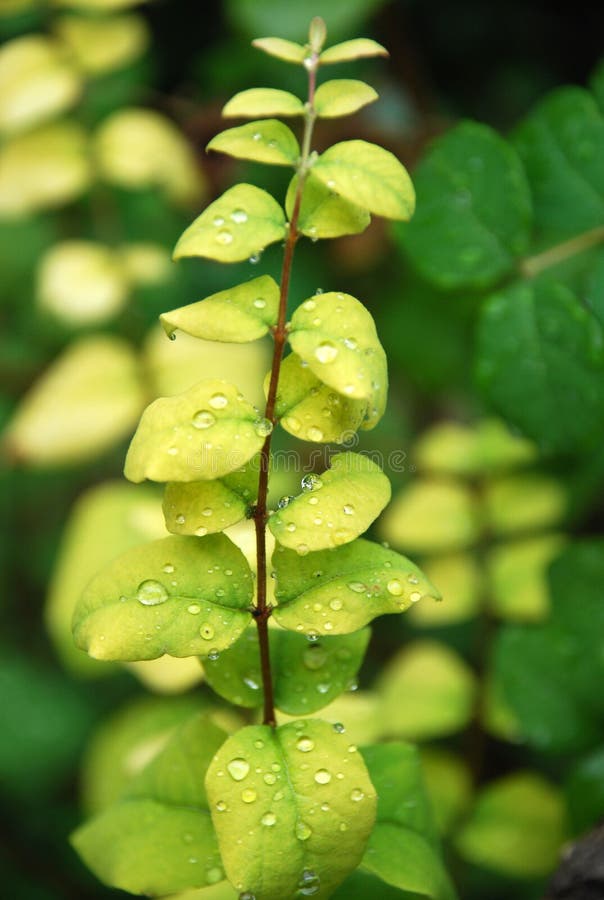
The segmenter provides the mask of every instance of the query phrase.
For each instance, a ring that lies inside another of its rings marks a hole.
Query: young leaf
[[[282,627],[310,635],[346,634],[357,630],[379,615],[402,612],[425,595],[435,598],[440,596],[417,566],[404,557],[384,547],[362,539],[337,548],[302,556],[294,551],[278,546],[272,557],[278,584],[276,595],[279,605],[274,609],[273,616]]]
[[[276,37],[268,37],[266,38],[259,38],[252,41],[252,45],[261,50],[269,55],[274,56],[288,62],[302,64],[307,54],[307,49],[303,46],[292,41]]]
[[[232,128],[218,134],[211,140],[206,149],[225,153],[234,157],[275,165],[295,165],[300,155],[300,148],[294,133],[285,125],[277,119],[267,119]]]
[[[537,456],[537,449],[533,443],[511,432],[504,423],[496,419],[483,419],[472,427],[456,422],[445,421],[437,424],[424,433],[415,444],[414,455],[418,468],[437,474],[463,476],[494,473],[498,471],[517,468],[534,462]]]
[[[362,233],[370,223],[371,219],[368,212],[334,193],[320,181],[312,176],[312,170],[306,179],[299,212],[298,231],[311,239],[329,239],[342,236]],[[289,185],[285,203],[287,214],[291,218],[294,207],[298,177],[296,174]]]
[[[205,482],[171,482],[166,485],[163,503],[163,508],[167,530],[174,534],[193,535],[203,536],[207,534],[222,531],[245,518],[249,509],[257,494],[260,462],[255,457],[241,469],[230,473],[219,479]]]
[[[413,215],[415,204],[415,193],[407,171],[393,154],[377,145],[359,139],[338,143],[327,149],[317,160],[312,169],[314,176],[323,182],[331,190],[372,213],[391,219],[406,221]]]
[[[350,399],[334,392],[317,378],[297,354],[291,353],[282,363],[276,401],[276,414],[280,419],[281,427],[299,439],[321,443],[328,442],[343,443],[351,437],[362,424],[367,408],[367,401],[363,399]],[[265,394],[268,388],[269,373],[265,387]]]
[[[498,535],[508,535],[520,532],[532,531],[560,525],[568,506],[567,492],[559,480],[537,471],[504,476],[488,481],[485,486],[484,495],[485,518],[487,526],[492,533]]]
[[[238,262],[258,254],[268,245],[286,237],[286,225],[283,210],[270,194],[252,185],[238,184],[228,190],[208,207],[183,233],[174,249],[174,259],[193,256],[205,257],[223,262]]]
[[[325,82],[318,87],[314,99],[314,107],[317,114],[320,118],[333,118],[352,114],[368,104],[378,99],[378,94],[371,86],[361,81],[349,79],[339,79]]]
[[[267,334],[272,326],[276,325],[279,300],[279,288],[272,277],[264,275],[227,290],[221,291],[202,300],[162,314],[160,320],[168,336],[172,336],[177,329],[198,338],[216,341],[241,343],[255,340]]]
[[[209,811],[204,779],[210,761],[225,739],[225,733],[207,718],[197,715],[178,729],[165,747],[131,783],[118,801],[78,829],[71,838],[74,847],[91,870],[107,885],[139,895],[161,896],[193,887],[203,887],[223,880],[224,874]]]
[[[360,668],[370,635],[369,628],[351,634],[324,638],[310,643],[305,636],[277,628],[269,628],[269,636],[275,707],[288,715],[307,715],[323,708],[348,688]],[[252,624],[234,645],[214,660],[203,659],[207,683],[221,696],[239,706],[258,707],[263,704],[263,696],[257,628]]]
[[[319,477],[309,475],[306,486],[303,478],[303,493],[292,500],[284,510],[277,510],[269,519],[269,527],[277,541],[282,545],[303,554],[341,545],[352,541],[365,531],[387,504],[391,495],[390,483],[378,465],[364,455],[350,452],[333,455],[330,461],[330,468]]]
[[[304,302],[295,312],[292,318],[289,338],[292,348],[322,382],[348,398],[369,400],[369,411],[362,427],[373,428],[380,419],[385,409],[388,383],[386,357],[377,335],[371,315],[358,300],[348,294],[330,292],[316,295]]]
[[[237,93],[224,107],[221,114],[225,117],[253,118],[267,116],[304,116],[305,108],[301,100],[290,92],[272,88],[254,88]]]
[[[147,478],[154,481],[205,481],[220,478],[240,468],[260,450],[267,434],[265,420],[261,419],[253,406],[245,401],[234,385],[215,379],[208,379],[195,385],[187,391],[174,397],[160,398],[146,408],[129,448],[124,469],[125,477],[134,482],[140,482]]]
[[[97,659],[139,660],[154,659],[166,653],[177,657],[203,655],[225,649],[237,639],[250,621],[249,607],[253,591],[251,572],[242,552],[224,535],[212,535],[205,538],[171,536],[130,550],[109,565],[89,583],[76,608],[73,621],[74,637],[76,645]]]
[[[431,282],[443,288],[483,288],[491,286],[513,270],[517,258],[528,250],[532,217],[530,191],[522,165],[514,149],[489,127],[465,121],[437,140],[414,174],[418,202],[416,214],[411,222],[400,229],[403,245],[420,272]]]
[[[486,558],[486,566],[488,575],[490,604],[492,611],[503,619],[520,622],[537,622],[546,619],[549,611],[549,595],[546,578],[547,569],[559,553],[564,543],[562,535],[550,535],[535,538],[523,539],[497,545],[491,548]]]
[[[250,726],[241,730],[223,744],[210,765],[206,779],[206,789],[224,865],[229,879],[236,887],[260,900],[282,900],[300,891],[327,898],[333,890],[360,861],[375,819],[376,796],[361,756],[346,736],[325,722],[310,719],[298,721],[273,729],[267,726]]]
[[[481,610],[482,597],[484,593],[484,580],[482,568],[474,554],[461,552],[441,555],[424,559],[423,564],[424,571],[430,581],[438,586],[443,596],[442,602],[430,602],[417,604],[409,611],[410,621],[414,626],[431,628],[466,622],[474,618]]]
[[[323,51],[320,56],[320,64],[324,65],[349,61],[361,58],[379,56],[389,56],[388,51],[381,45],[372,39],[364,38],[359,38],[342,42],[332,46]]]
[[[434,900],[455,900],[456,895],[443,864],[430,802],[423,780],[420,760],[416,748],[402,743],[391,743],[386,745],[365,747],[362,752],[378,795],[377,820],[361,865],[362,869],[375,875],[387,883],[405,891]]]

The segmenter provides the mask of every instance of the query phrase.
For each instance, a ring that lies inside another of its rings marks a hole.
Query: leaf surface
[[[299,143],[292,131],[278,119],[267,119],[231,128],[216,135],[209,143],[206,149],[225,153],[231,156],[263,163],[278,165],[295,165],[300,155]]]

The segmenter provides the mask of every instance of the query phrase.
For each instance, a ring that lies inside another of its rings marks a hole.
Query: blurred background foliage
[[[303,41],[311,15],[325,16],[331,42],[366,33],[390,48],[391,60],[349,63],[337,74],[368,78],[382,99],[350,121],[329,121],[318,131],[319,146],[359,136],[388,146],[414,171],[420,205],[411,225],[392,228],[377,220],[361,236],[299,248],[291,292],[294,304],[321,288],[347,290],[370,306],[389,357],[392,387],[387,415],[377,430],[363,437],[362,449],[382,451],[396,496],[375,530],[380,539],[417,558],[444,595],[443,603],[412,609],[400,622],[378,621],[361,676],[324,714],[345,722],[359,744],[398,737],[420,742],[426,778],[454,877],[463,898],[541,898],[566,842],[591,830],[604,814],[603,604],[604,558],[602,511],[604,404],[601,326],[604,321],[604,120],[604,67],[598,68],[604,13],[597,5],[429,0],[331,0],[323,5],[305,0],[232,0],[203,6],[190,0],[0,0],[0,278],[3,565],[0,768],[6,837],[0,850],[5,895],[30,900],[119,896],[95,883],[66,844],[81,815],[107,806],[193,710],[205,707],[228,730],[241,722],[206,686],[197,661],[168,659],[120,666],[97,663],[73,647],[70,612],[87,579],[123,549],[164,534],[158,491],[119,480],[127,443],[144,406],[156,396],[178,393],[208,374],[238,382],[258,405],[269,349],[263,341],[243,346],[167,340],[157,325],[157,314],[227,287],[257,272],[248,263],[227,267],[188,259],[176,266],[169,260],[174,241],[202,206],[236,180],[249,180],[283,196],[288,174],[203,153],[204,145],[221,128],[220,108],[235,91],[264,84],[301,92],[303,74],[250,48],[251,37],[272,34]],[[343,889],[342,897],[404,897],[364,876]],[[260,269],[277,276],[279,247],[267,250]],[[291,473],[280,473],[276,496],[295,491]],[[250,535],[238,525],[236,539],[249,547]],[[546,252],[570,241],[570,253]],[[472,220],[477,208],[488,228]],[[277,446],[293,446],[281,432]]]

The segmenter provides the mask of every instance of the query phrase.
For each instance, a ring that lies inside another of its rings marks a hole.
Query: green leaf
[[[263,251],[266,246],[280,240],[286,236],[286,225],[283,210],[270,194],[252,185],[238,184],[228,190],[208,207],[183,233],[174,250],[174,259],[193,256],[205,257],[223,262],[239,262],[254,256]]]
[[[532,531],[559,525],[567,510],[568,503],[567,492],[562,484],[558,480],[547,475],[536,472],[530,472],[500,477],[487,482],[484,493],[485,520],[490,530],[496,535],[507,535],[525,531]]]
[[[276,597],[279,605],[273,611],[274,619],[285,628],[314,636],[328,634],[346,634],[357,630],[379,615],[402,612],[423,596],[438,597],[438,593],[425,577],[419,568],[403,556],[370,541],[359,539],[343,546],[303,556],[278,545],[272,557],[277,579]]]
[[[442,601],[417,604],[409,611],[409,621],[415,626],[432,628],[465,622],[476,616],[480,611],[483,592],[483,572],[473,553],[454,553],[424,559],[423,566],[426,575],[430,581],[438,586],[442,596]]]
[[[567,783],[566,790],[569,813],[574,833],[581,833],[596,827],[604,814],[604,747],[600,746],[574,765]]]
[[[332,442],[345,444],[363,423],[368,401],[351,399],[334,392],[317,378],[297,354],[291,353],[282,363],[276,401],[276,414],[283,428],[298,439],[322,443]],[[269,372],[265,386],[265,394],[268,390]]]
[[[330,468],[319,477],[311,475],[302,480],[303,493],[294,498],[285,509],[276,511],[269,520],[269,528],[279,543],[302,554],[337,546],[352,541],[365,531],[389,502],[391,494],[390,483],[379,466],[366,456],[346,451],[331,457]]]
[[[486,559],[486,564],[489,582],[490,609],[497,615],[506,620],[520,622],[537,622],[545,619],[549,611],[549,594],[546,578],[548,567],[560,552],[565,540],[561,535],[551,534],[530,539],[524,539],[498,545],[489,550]]]
[[[353,634],[323,638],[319,641],[309,642],[306,636],[276,628],[269,628],[269,636],[275,707],[290,715],[306,715],[323,708],[349,687],[361,665],[370,635],[370,629],[364,629]],[[250,626],[234,645],[215,659],[204,659],[204,669],[208,684],[221,696],[239,706],[260,707],[264,699],[256,624]]]
[[[537,448],[529,441],[511,432],[504,423],[496,419],[483,419],[473,427],[450,421],[440,422],[423,433],[414,447],[414,458],[418,467],[431,473],[463,476],[494,473],[500,470],[513,469],[533,462],[537,456]]]
[[[121,70],[137,61],[149,47],[151,34],[144,18],[136,15],[93,17],[65,15],[54,20],[53,24],[56,35],[67,48],[77,65],[88,75],[93,78]]]
[[[369,840],[369,844],[362,862],[362,869],[378,876],[381,880],[402,890],[437,900],[454,900],[456,895],[442,862],[439,845],[429,799],[424,785],[419,757],[415,747],[399,743],[391,743],[386,745],[366,747],[362,752],[378,796],[377,820]]]
[[[156,658],[166,653],[177,657],[203,655],[225,649],[237,639],[250,621],[249,607],[253,591],[251,572],[242,552],[225,535],[212,535],[202,538],[173,536],[137,547],[118,557],[88,584],[75,610],[73,625],[76,645],[98,659],[144,660]]]
[[[242,343],[255,340],[266,335],[277,322],[279,299],[279,287],[271,276],[263,275],[229,289],[214,294],[202,300],[162,314],[160,320],[168,336],[172,336],[177,329],[198,338],[216,341]]]
[[[376,145],[360,140],[339,142],[327,149],[316,161],[312,170],[314,176],[323,182],[326,186],[346,199],[377,215],[392,219],[407,221],[413,214],[415,206],[415,193],[407,171],[393,154]]]
[[[314,108],[319,118],[333,118],[352,114],[368,104],[378,99],[378,94],[371,86],[359,80],[347,79],[338,79],[325,82],[318,87],[314,99]]]
[[[348,294],[329,292],[316,295],[304,302],[293,314],[289,338],[292,348],[320,381],[346,397],[353,399],[365,399],[369,401],[369,410],[362,426],[369,429],[375,426],[383,414],[386,403],[388,380],[386,358],[375,329],[372,316],[359,301]]]
[[[207,534],[222,531],[246,517],[252,503],[257,497],[260,463],[259,458],[255,457],[244,467],[215,480],[206,482],[169,482],[165,487],[163,507],[167,530],[174,534],[203,536]]]
[[[268,119],[249,123],[229,129],[218,134],[209,143],[206,149],[225,153],[231,156],[274,165],[295,165],[300,155],[299,143],[292,131],[277,119]]]
[[[477,374],[480,385],[495,408],[548,452],[572,451],[596,431],[604,413],[602,328],[569,289],[561,284],[542,281],[515,285],[491,297],[484,305],[478,331]]]
[[[227,875],[237,889],[251,894],[258,900],[283,900],[300,890],[319,898],[328,897],[333,890],[359,863],[375,819],[376,796],[362,758],[346,736],[325,722],[310,719],[298,721],[273,729],[267,726],[251,726],[243,729],[224,743],[212,761],[205,779],[210,807]]]
[[[307,49],[303,46],[292,41],[276,37],[268,37],[266,38],[259,38],[252,41],[252,45],[266,53],[288,62],[302,64],[307,54]]]
[[[40,467],[70,464],[94,458],[126,436],[132,428],[144,403],[144,393],[138,361],[131,346],[118,337],[106,335],[82,338],[70,344],[33,385],[23,399],[3,436],[4,450],[21,463]]]
[[[225,117],[253,118],[267,116],[300,116],[305,114],[305,107],[301,100],[290,92],[279,89],[269,88],[253,88],[237,93],[224,107],[221,114]]]
[[[539,775],[528,771],[516,773],[491,784],[481,792],[469,820],[457,835],[456,846],[461,855],[475,864],[513,876],[528,879],[547,875],[556,865],[565,835],[563,802],[559,792]]]
[[[536,226],[541,243],[547,245],[602,225],[604,218],[604,175],[600,161],[604,153],[604,121],[595,101],[588,91],[578,87],[565,87],[552,92],[533,110],[515,132],[514,142],[526,169],[532,190]]]
[[[513,148],[489,127],[464,121],[435,142],[414,173],[417,196],[417,212],[411,223],[399,229],[403,245],[415,265],[430,282],[444,288],[483,288],[493,285],[513,270],[516,259],[526,251],[529,245],[531,222],[531,206],[529,189],[522,166]]]
[[[421,751],[421,764],[427,790],[434,813],[435,820],[439,833],[448,834],[455,826],[461,815],[468,808],[472,794],[472,781],[469,769],[461,758],[446,750],[428,748]]]
[[[176,397],[158,398],[144,412],[127,454],[124,472],[127,478],[134,482],[140,482],[147,478],[155,482],[215,480],[239,469],[261,449],[266,436],[265,424],[253,406],[244,400],[234,385],[215,379],[206,379]]]
[[[390,736],[412,740],[425,740],[456,733],[464,728],[470,720],[474,710],[475,680],[472,672],[458,654],[445,645],[435,641],[422,640],[413,642],[395,656],[380,678],[379,687],[382,698],[382,714],[386,732]],[[405,702],[401,704],[401,697],[405,697]]]
[[[366,743],[380,740],[383,730],[380,714],[379,698],[375,693],[368,691],[352,690],[352,685],[350,690],[340,695],[321,711],[321,719],[346,732],[352,742],[365,745]],[[292,719],[285,714],[278,711],[277,718],[278,724],[284,724]]]
[[[178,730],[165,747],[130,785],[120,800],[77,830],[71,837],[73,845],[89,868],[106,884],[136,894],[163,895],[193,887],[201,887],[223,880],[224,873],[208,807],[204,779],[210,760],[224,740],[225,734],[208,719],[196,716]]]
[[[380,522],[380,533],[388,542],[412,552],[429,553],[464,549],[475,543],[480,534],[480,518],[476,499],[469,487],[451,480],[423,478],[414,480],[396,496]]]
[[[362,233],[370,223],[371,219],[368,212],[334,193],[320,181],[312,176],[312,170],[305,181],[298,221],[298,231],[313,240],[334,238],[342,236]],[[289,218],[293,215],[298,177],[297,174],[291,181],[287,192],[285,205]]]
[[[377,56],[389,56],[388,51],[382,46],[374,40],[366,38],[351,39],[332,46],[321,53],[319,62],[323,65],[344,62],[361,58]]]

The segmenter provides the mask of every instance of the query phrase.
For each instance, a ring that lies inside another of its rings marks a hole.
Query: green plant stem
[[[533,278],[546,269],[558,264],[573,256],[590,249],[604,242],[604,226],[599,226],[554,246],[539,254],[522,260],[520,264],[520,270],[523,277]]]
[[[304,185],[309,166],[310,148],[315,119],[314,100],[318,54],[312,54],[312,63],[309,67],[309,90],[301,155],[298,168],[298,181],[284,254],[281,277],[278,320],[273,332],[274,346],[270,380],[264,417],[274,426],[276,422],[275,408],[280,371],[287,334],[286,317],[291,272],[295,248],[299,235],[297,228]],[[260,468],[257,503],[254,512],[254,520],[256,541],[257,579],[257,601],[254,612],[258,633],[264,702],[263,724],[275,726],[274,696],[269,647],[268,622],[272,608],[267,604],[266,541],[266,526],[268,518],[267,502],[272,436],[272,432],[265,438],[260,457]]]

